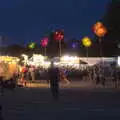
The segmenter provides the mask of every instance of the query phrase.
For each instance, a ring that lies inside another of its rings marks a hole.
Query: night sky
[[[93,35],[91,29],[92,25],[98,20],[102,19],[107,9],[107,5],[110,0],[0,0],[0,34],[5,36],[5,44],[12,44],[14,43],[23,44],[23,45],[31,41],[35,41],[39,43],[40,40],[51,31],[58,28],[63,29],[64,29],[65,33],[65,37],[66,39],[75,38],[80,39],[84,36],[88,36],[93,37]]]

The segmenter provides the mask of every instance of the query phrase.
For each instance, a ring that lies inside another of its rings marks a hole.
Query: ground
[[[3,108],[3,112],[5,120],[75,120],[100,120],[104,120],[108,119],[112,120],[112,119],[116,120],[120,120],[120,91],[119,89],[105,88],[98,88],[86,87],[74,88],[70,87],[68,88],[64,88],[60,89],[60,100],[56,101],[52,100],[51,94],[49,88],[19,88],[14,91],[10,91],[6,90],[4,96],[0,96],[0,103],[2,104]]]

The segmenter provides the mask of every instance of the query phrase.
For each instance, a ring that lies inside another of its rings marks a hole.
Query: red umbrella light
[[[60,41],[58,40],[63,40],[64,38],[64,33],[61,31],[57,32],[55,32],[54,37],[54,39]]]
[[[43,38],[45,39],[41,40],[41,43],[42,47],[46,47],[48,44],[48,38]]]

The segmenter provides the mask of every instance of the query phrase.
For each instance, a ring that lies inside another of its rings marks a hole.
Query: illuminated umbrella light
[[[97,36],[102,37],[107,33],[107,30],[103,27],[104,28],[99,28],[96,32]]]
[[[96,32],[96,30],[97,30],[103,26],[104,25],[100,22],[97,22],[93,27],[93,31]]]
[[[82,40],[83,45],[86,47],[90,47],[92,44],[91,40],[89,39],[91,38],[86,37],[85,36]]]
[[[35,48],[36,44],[37,43],[33,42],[29,44],[28,47],[28,48],[33,49]]]
[[[101,22],[97,22],[93,27],[93,31],[97,36],[102,37],[107,33],[107,29],[105,27]]]
[[[41,40],[41,43],[42,47],[46,47],[48,44],[48,38],[43,38],[45,39]]]
[[[77,43],[72,43],[72,48],[76,48],[77,47]]]
[[[60,32],[55,32],[54,37],[55,40],[63,40],[64,39],[64,35],[62,31],[58,31]]]

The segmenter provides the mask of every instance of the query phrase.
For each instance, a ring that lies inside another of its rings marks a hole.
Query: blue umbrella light
[[[72,43],[72,48],[76,48],[77,47],[77,43]]]

